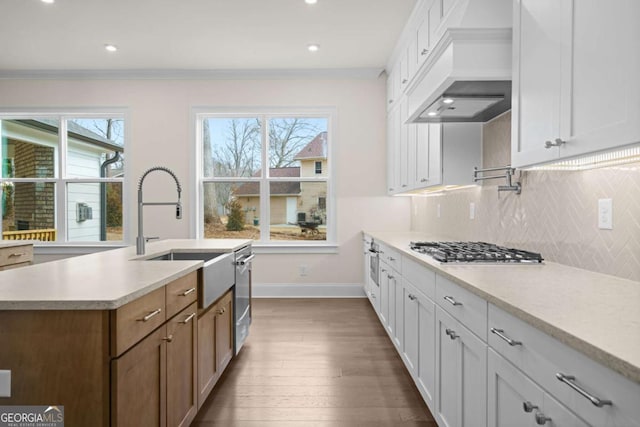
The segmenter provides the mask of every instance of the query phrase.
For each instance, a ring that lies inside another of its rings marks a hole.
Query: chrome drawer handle
[[[392,280],[396,277],[392,275],[391,275],[387,275],[387,278],[391,280]]]
[[[453,340],[459,337],[459,335],[456,335],[454,330],[450,329],[446,329],[445,332],[450,338],[452,340]]]
[[[421,52],[421,54],[422,56],[426,55],[429,51],[428,49],[424,48]]]
[[[540,408],[536,405],[535,405],[529,401],[525,401],[524,403],[523,401],[523,408],[524,412],[530,413],[535,409],[536,409]]]
[[[455,306],[461,306],[464,305],[460,302],[456,301],[453,297],[449,296],[444,296],[444,300],[448,301],[450,303]]]
[[[390,261],[394,261],[397,260],[393,257],[389,256],[388,258]]]
[[[581,395],[589,400],[593,405],[598,407],[602,407],[606,405],[612,405],[612,401],[610,400],[601,399],[592,395],[583,389],[573,382],[575,380],[575,376],[567,375],[561,373],[557,373],[556,376],[558,380],[564,383],[570,387]]]
[[[541,425],[545,425],[547,421],[552,421],[552,419],[551,418],[546,416],[542,413],[540,412],[536,412],[535,416],[536,424]]]
[[[142,318],[140,319],[137,320],[139,321],[146,322],[148,321],[155,316],[162,312],[162,309],[160,308],[157,309],[151,312]]]
[[[504,330],[503,329],[491,328],[491,332],[499,337],[505,341],[511,346],[523,345],[522,344],[522,342],[518,341],[516,341],[510,338],[503,334]]]
[[[426,182],[429,180],[427,178],[423,178],[419,181],[422,182]]]
[[[417,299],[417,297],[416,296],[412,294],[408,294],[408,298],[413,301]]]
[[[187,296],[197,290],[196,289],[194,286],[193,288],[191,288],[187,290],[181,294],[179,295],[183,296]]]
[[[566,143],[566,141],[565,141],[560,138],[556,138],[554,141],[554,142],[549,141],[545,141],[545,148],[548,149],[552,147],[558,147]]]
[[[26,252],[23,252],[19,253],[13,253],[9,254],[8,258],[15,257],[19,257],[27,255]]]
[[[168,335],[170,336],[164,337],[161,339],[165,341],[168,342],[172,342],[173,339],[173,335]]]
[[[191,314],[183,321],[180,323],[186,324],[192,320],[196,315],[195,311],[194,313]]]

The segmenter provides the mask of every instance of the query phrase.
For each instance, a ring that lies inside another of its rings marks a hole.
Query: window
[[[2,223],[2,240],[30,239],[59,242],[99,242],[124,240],[123,229],[124,139],[124,119],[122,115],[75,114],[71,115],[15,115],[5,114],[0,116],[1,139],[0,154],[2,169],[0,180]]]
[[[198,235],[205,238],[251,238],[265,244],[291,244],[296,241],[314,244],[333,242],[335,233],[331,200],[330,155],[330,127],[332,112],[309,114],[236,114],[200,112],[196,114],[197,138],[200,227]]]

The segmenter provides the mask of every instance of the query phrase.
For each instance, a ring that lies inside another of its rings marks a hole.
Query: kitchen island
[[[65,407],[65,425],[121,426],[126,425],[188,425],[233,355],[233,291],[229,289],[208,307],[200,307],[198,300],[201,289],[203,261],[156,261],[151,259],[172,252],[190,252],[229,253],[251,244],[251,240],[167,240],[149,244],[145,255],[137,256],[133,246],[36,265],[0,273],[0,370],[11,371],[11,397],[0,397],[0,405],[60,405]]]
[[[546,261],[541,264],[488,264],[440,263],[430,256],[410,250],[410,241],[447,241],[446,237],[413,232],[364,232],[365,250],[372,239],[380,244],[380,279],[376,286],[371,279],[365,280],[365,290],[420,391],[439,423],[443,425],[459,425],[460,417],[486,419],[488,425],[527,425],[534,414],[541,422],[550,414],[556,425],[582,425],[580,419],[588,420],[587,425],[640,426],[640,411],[637,406],[640,390],[640,283]],[[458,375],[458,388],[450,388],[450,375]],[[539,407],[532,413],[531,406],[521,407],[525,401]],[[550,402],[545,409],[543,401]]]

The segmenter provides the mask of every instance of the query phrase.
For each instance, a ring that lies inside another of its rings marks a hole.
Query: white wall
[[[337,111],[337,132],[335,136],[338,254],[259,255],[254,265],[256,284],[323,283],[362,283],[362,270],[361,230],[410,230],[409,198],[390,198],[385,195],[386,183],[385,136],[386,132],[385,79],[307,79],[273,80],[0,80],[0,109],[21,108],[126,107],[129,111],[131,144],[126,154],[131,179],[128,185],[128,211],[125,215],[131,226],[130,238],[134,238],[136,220],[135,203],[138,177],[150,166],[163,165],[174,170],[183,183],[183,220],[175,220],[173,207],[153,207],[145,211],[145,235],[166,238],[190,237],[190,219],[193,215],[190,199],[191,186],[190,155],[194,135],[190,115],[191,108],[204,106],[221,107],[273,107],[335,107]],[[171,200],[175,198],[174,184],[168,176],[153,173],[145,181],[145,199]],[[308,275],[300,278],[298,269],[300,264],[308,265]]]

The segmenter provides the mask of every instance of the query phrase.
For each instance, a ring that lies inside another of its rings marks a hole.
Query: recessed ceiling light
[[[55,0],[40,0],[44,3],[50,4],[54,3]]]
[[[454,100],[451,98],[444,98],[443,101],[444,104],[450,104],[454,103]]]
[[[316,52],[318,51],[320,46],[317,44],[309,44],[307,47],[307,49],[311,52]]]
[[[305,0],[305,3],[310,4],[316,4],[317,2],[317,0]]]
[[[116,46],[112,44],[105,44],[105,49],[110,52],[114,52],[118,50],[117,46]]]
[[[427,115],[433,117],[433,116],[437,116],[439,114],[435,111],[430,111],[432,112],[428,112]]]

